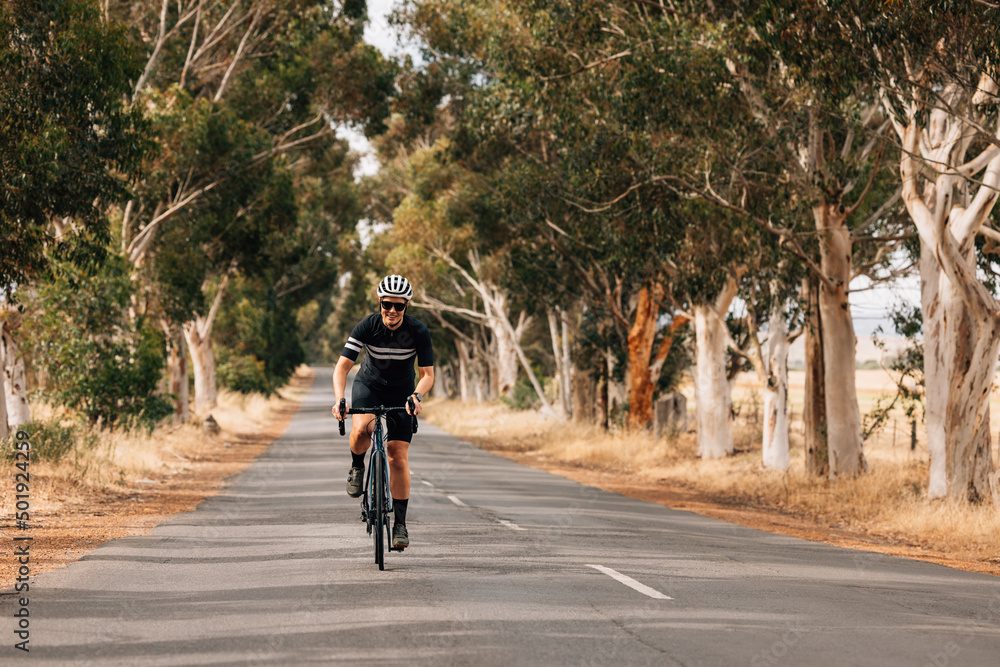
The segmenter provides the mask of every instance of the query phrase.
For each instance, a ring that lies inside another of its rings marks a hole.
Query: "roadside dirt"
[[[530,454],[490,449],[495,453],[514,461],[574,480],[578,482],[629,497],[658,503],[679,510],[685,510],[752,528],[853,549],[928,561],[966,571],[979,572],[1000,576],[1000,558],[988,561],[967,559],[955,554],[931,550],[902,542],[899,538],[846,527],[834,527],[822,524],[810,517],[785,512],[777,508],[750,506],[700,491],[635,479],[634,475],[585,468],[544,460]]]
[[[30,563],[31,577],[66,565],[106,542],[117,538],[149,533],[152,528],[176,514],[193,510],[205,499],[215,495],[224,487],[226,480],[244,470],[276,439],[282,435],[302,403],[284,398],[269,424],[259,431],[246,433],[223,432],[215,436],[205,435],[199,456],[190,461],[185,471],[169,476],[154,476],[145,482],[105,490],[75,488],[61,490],[72,499],[62,502],[58,500],[60,489],[48,489],[47,494],[54,497],[33,502],[30,529],[24,533],[15,528],[12,508],[3,508],[0,543],[0,594],[11,591],[19,566],[14,557],[14,537],[30,535]],[[306,389],[313,384],[314,373],[292,376],[291,389]]]

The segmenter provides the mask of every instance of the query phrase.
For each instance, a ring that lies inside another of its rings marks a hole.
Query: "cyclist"
[[[411,284],[401,275],[388,275],[380,282],[376,291],[380,313],[369,315],[355,326],[344,348],[333,374],[335,401],[332,413],[340,421],[346,416],[340,412],[340,400],[345,397],[347,376],[364,346],[367,353],[352,386],[351,405],[357,408],[406,405],[409,397],[414,399],[412,415],[420,414],[422,397],[430,390],[434,382],[433,353],[430,334],[425,324],[404,313],[414,293]],[[410,545],[406,525],[406,512],[410,488],[408,449],[412,434],[411,419],[399,413],[387,415],[387,450],[390,472],[390,488],[394,512],[392,543],[393,548],[403,548]],[[352,462],[347,481],[347,494],[358,498],[362,492],[364,469],[364,455],[370,445],[371,423],[375,416],[354,414],[350,439]],[[418,369],[418,381],[414,387],[414,358]]]

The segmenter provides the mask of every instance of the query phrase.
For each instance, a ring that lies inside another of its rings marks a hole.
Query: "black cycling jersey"
[[[402,323],[394,330],[387,329],[379,314],[372,314],[356,324],[341,355],[355,362],[364,346],[367,353],[357,377],[374,388],[389,387],[413,386],[415,376],[413,362],[415,357],[419,367],[433,366],[433,354],[430,333],[424,324],[412,317],[404,315]]]

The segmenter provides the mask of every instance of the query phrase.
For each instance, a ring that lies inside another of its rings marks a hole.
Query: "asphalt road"
[[[320,369],[313,389],[285,435],[218,496],[156,528],[151,535],[111,541],[70,566],[33,579],[30,600],[30,654],[15,650],[15,598],[2,596],[0,664],[77,665],[298,665],[369,662],[428,665],[917,665],[997,665],[1000,660],[1000,579],[920,562],[843,549],[765,533],[597,490],[487,454],[424,423],[411,448],[413,483],[408,520],[412,545],[405,553],[388,552],[385,572],[377,569],[356,501],[343,491],[350,456],[331,416],[330,369]]]

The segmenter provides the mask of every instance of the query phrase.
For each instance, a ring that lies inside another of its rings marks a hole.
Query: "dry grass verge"
[[[425,411],[427,419],[454,434],[507,457],[605,489],[761,529],[840,545],[928,560],[967,570],[1000,574],[1000,511],[996,506],[972,507],[926,499],[927,456],[904,447],[868,448],[869,471],[857,479],[832,482],[806,476],[801,446],[793,447],[792,468],[785,474],[762,468],[760,450],[752,434],[737,434],[738,454],[724,459],[705,461],[697,459],[695,433],[683,433],[672,439],[655,439],[648,433],[608,433],[598,428],[550,421],[532,412],[515,412],[503,406],[432,400]]]
[[[14,523],[14,461],[0,460],[7,467],[0,490],[0,507],[4,508],[0,530],[0,551],[11,553],[14,536],[31,535],[31,575],[67,564],[104,542],[114,538],[145,533],[175,513],[193,510],[200,502],[219,491],[227,478],[242,471],[276,438],[281,436],[313,382],[314,372],[303,366],[279,394],[270,398],[220,391],[218,407],[211,412],[221,429],[217,435],[206,434],[199,424],[164,425],[153,431],[80,433],[57,462],[34,460],[30,463],[30,519],[28,531],[19,530]],[[0,559],[0,591],[10,588],[15,577],[15,564],[11,558]],[[61,415],[46,406],[33,406],[33,418],[48,423],[58,423]]]

